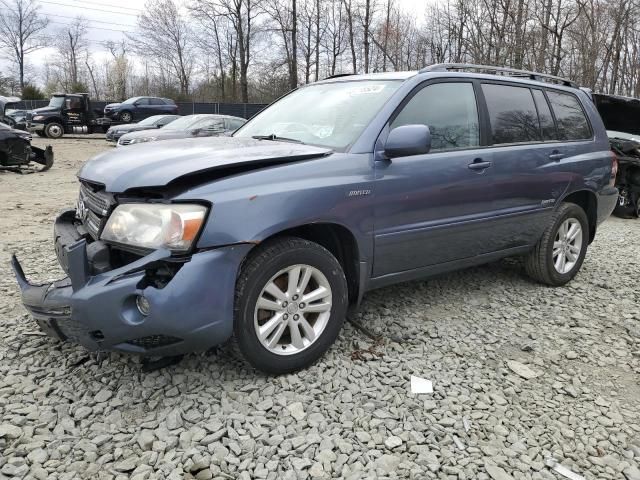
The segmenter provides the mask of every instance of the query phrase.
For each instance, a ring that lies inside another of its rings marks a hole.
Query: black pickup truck
[[[100,109],[92,110],[89,95],[85,93],[76,94],[56,93],[52,97],[48,106],[32,110],[27,116],[27,130],[40,136],[56,139],[61,137],[65,134],[78,134],[105,133],[111,123],[109,120],[100,117]]]

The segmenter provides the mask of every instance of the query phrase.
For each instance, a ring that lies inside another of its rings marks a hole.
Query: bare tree
[[[44,47],[46,42],[43,33],[48,24],[48,20],[39,14],[39,5],[30,0],[0,0],[0,48],[8,50],[7,55],[17,66],[20,89],[24,89],[25,81],[25,57],[30,53]]]
[[[141,56],[154,59],[157,68],[163,70],[168,66],[178,80],[180,94],[188,95],[194,64],[194,45],[192,33],[187,22],[182,16],[173,0],[149,0],[145,5],[145,10],[138,18],[137,33],[130,38],[134,41],[136,52]]]

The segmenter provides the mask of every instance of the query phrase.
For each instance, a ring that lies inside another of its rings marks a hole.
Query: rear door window
[[[537,110],[529,88],[495,84],[481,84],[490,119],[492,140],[492,144],[504,144],[536,142],[541,141],[540,127]]]
[[[533,95],[538,112],[538,118],[539,118],[542,135],[543,140],[547,141],[557,139],[557,135],[553,118],[547,101],[542,90],[532,90]]]
[[[583,140],[590,139],[592,136],[590,127],[578,99],[573,94],[551,91],[547,91],[547,95],[556,119],[559,140]]]
[[[150,100],[149,98],[150,105],[165,105],[165,103],[160,99],[155,98],[151,98]]]
[[[476,99],[472,83],[460,82],[452,82],[450,83],[438,83],[429,85],[417,92],[403,108],[391,124],[391,129],[404,125],[421,124],[428,126],[432,137],[431,150],[445,150],[475,147],[479,145],[479,125]]]

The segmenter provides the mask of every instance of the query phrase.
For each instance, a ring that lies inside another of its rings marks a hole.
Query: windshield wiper
[[[251,137],[254,139],[262,140],[277,141],[282,141],[289,142],[298,143],[302,144],[303,142],[297,139],[290,138],[278,136],[276,134],[272,133],[273,134],[265,135],[255,135]]]

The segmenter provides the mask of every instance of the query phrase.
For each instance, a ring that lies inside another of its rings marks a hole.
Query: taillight
[[[614,186],[616,182],[616,180],[618,169],[618,160],[616,154],[613,152],[611,152],[612,161],[611,170],[611,175],[609,183],[610,186]]]

